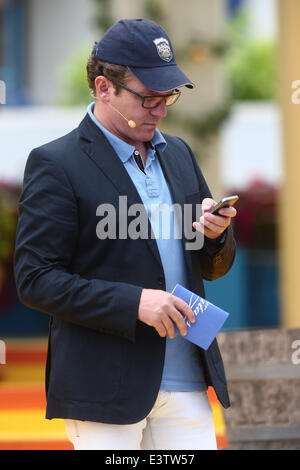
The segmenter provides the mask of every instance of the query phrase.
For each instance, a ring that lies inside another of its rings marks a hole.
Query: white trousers
[[[67,437],[73,444],[75,450],[204,450],[216,450],[217,446],[211,407],[205,392],[195,391],[190,392],[168,391],[161,390],[152,410],[146,418],[134,424],[126,425],[120,425],[65,419]]]

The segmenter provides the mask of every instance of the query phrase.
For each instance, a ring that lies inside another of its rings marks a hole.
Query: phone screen
[[[235,195],[233,196],[229,196],[224,198],[215,205],[210,211],[213,214],[217,214],[220,209],[224,207],[228,207],[232,206],[236,203],[239,198],[239,196]]]

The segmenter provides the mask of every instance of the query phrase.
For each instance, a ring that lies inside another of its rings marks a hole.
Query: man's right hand
[[[170,293],[161,290],[143,289],[142,291],[138,313],[138,319],[142,322],[150,326],[154,327],[160,336],[164,338],[167,334],[170,338],[174,338],[175,332],[174,323],[176,324],[181,335],[185,336],[187,332],[187,327],[182,314],[186,316],[189,322],[194,323],[195,320],[193,311],[186,302]]]

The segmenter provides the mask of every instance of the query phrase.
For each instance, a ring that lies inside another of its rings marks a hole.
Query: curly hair
[[[112,81],[117,95],[121,89],[116,82],[118,82],[121,84],[125,84],[133,75],[129,68],[126,66],[108,63],[101,60],[94,56],[90,56],[88,60],[86,68],[87,70],[87,78],[89,86],[94,93],[96,92],[95,87],[95,80],[97,76],[102,75]]]

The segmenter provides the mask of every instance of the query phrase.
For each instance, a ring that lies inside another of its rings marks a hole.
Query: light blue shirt
[[[93,113],[94,102],[88,106],[88,113],[92,120],[102,131],[116,152],[136,187],[146,209],[154,232],[165,275],[166,291],[171,292],[177,283],[187,286],[182,241],[175,236],[176,230],[174,217],[174,211],[170,211],[170,226],[163,224],[163,217],[162,204],[167,204],[170,208],[173,204],[171,194],[160,165],[155,149],[163,151],[167,144],[161,133],[156,128],[152,141],[152,147],[148,148],[146,163],[144,168],[145,174],[139,169],[133,157],[135,147],[130,145],[108,131],[95,117]],[[177,332],[175,338],[171,339],[167,337],[165,360],[161,388],[165,390],[202,390],[206,389],[200,364],[196,346],[185,339]],[[165,232],[166,226],[169,233]]]

